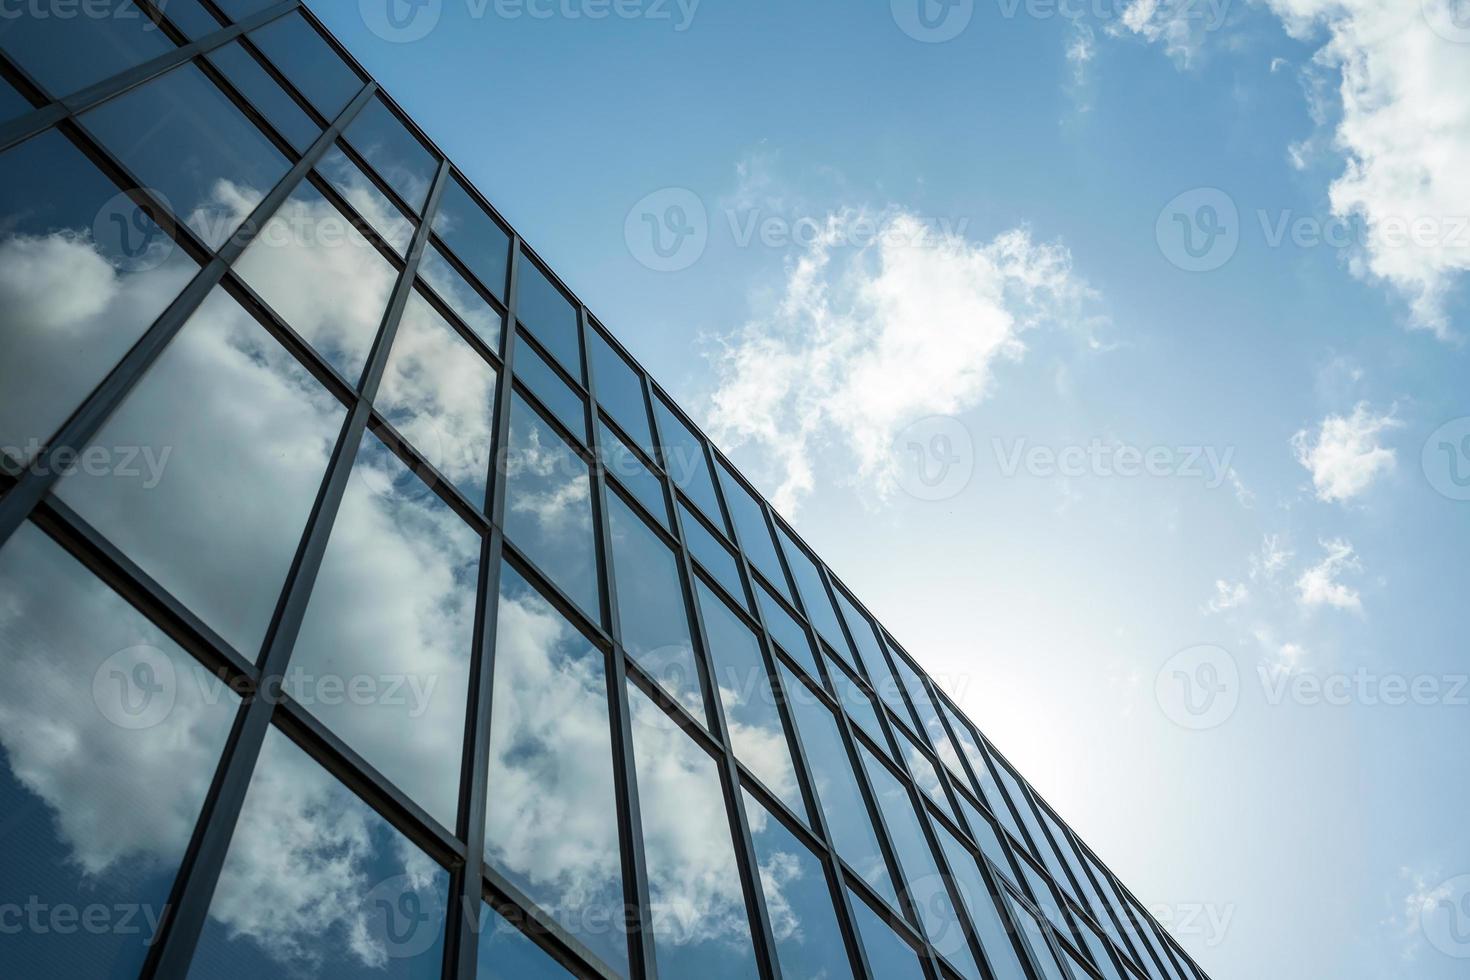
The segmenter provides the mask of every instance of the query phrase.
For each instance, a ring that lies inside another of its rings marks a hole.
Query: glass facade
[[[407,978],[523,977],[1009,980],[1180,980],[1205,976],[1096,857],[524,241],[299,2],[136,1],[143,18],[6,19],[0,29],[0,639],[0,976]]]

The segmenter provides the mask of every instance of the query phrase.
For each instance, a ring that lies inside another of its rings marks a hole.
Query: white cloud
[[[1210,613],[1218,613],[1238,607],[1249,599],[1249,588],[1243,583],[1231,583],[1221,579],[1216,581],[1216,594],[1206,605],[1205,610]]]
[[[1317,498],[1323,501],[1347,501],[1365,491],[1380,474],[1390,471],[1396,464],[1396,452],[1379,444],[1379,437],[1386,431],[1401,426],[1391,410],[1381,415],[1374,413],[1366,403],[1359,403],[1348,417],[1330,415],[1323,420],[1314,439],[1305,429],[1300,431],[1291,439],[1297,461],[1311,473]]]
[[[1229,0],[1189,0],[1132,0],[1121,12],[1121,18],[1109,25],[1109,33],[1118,36],[1135,35],[1150,43],[1162,43],[1169,57],[1181,68],[1193,67],[1200,56],[1206,34],[1222,27],[1229,8]]]
[[[1339,538],[1319,542],[1327,553],[1322,561],[1303,572],[1296,583],[1299,605],[1309,609],[1325,605],[1358,613],[1362,610],[1361,597],[1356,590],[1338,580],[1345,571],[1361,572],[1362,567],[1350,542]]]
[[[1260,551],[1251,558],[1251,567],[1250,576],[1253,580],[1262,579],[1269,581],[1274,580],[1294,556],[1294,552],[1283,542],[1280,535],[1264,535]]]

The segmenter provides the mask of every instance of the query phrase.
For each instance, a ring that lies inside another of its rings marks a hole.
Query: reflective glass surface
[[[1107,980],[1123,980],[1122,973],[1109,954],[1110,947],[1106,939],[1088,923],[1079,918],[1077,930],[1086,945],[1094,963]],[[1086,974],[1078,973],[1078,980],[1086,980]]]
[[[186,65],[97,107],[80,118],[85,126],[147,187],[156,190],[166,205],[212,249],[223,245],[288,168],[287,161],[267,138],[195,65]]]
[[[1041,974],[1044,980],[1067,980],[1055,959],[1043,928],[1034,914],[1008,895],[1007,898],[1012,917],[1031,950],[1033,961],[1039,965]]]
[[[749,793],[742,794],[777,954],[784,977],[835,980],[856,975],[850,966],[822,864],[817,857],[778,820],[767,812]]]
[[[909,720],[909,713],[899,686],[888,665],[886,656],[871,622],[864,614],[860,612],[843,590],[834,589],[838,605],[845,619],[870,683],[880,699],[907,724]]]
[[[748,767],[764,785],[802,819],[806,819],[788,740],[755,634],[701,581],[696,590],[709,648],[712,677],[723,706],[731,745],[738,759]]]
[[[276,129],[298,152],[304,152],[320,135],[321,129],[310,116],[237,40],[212,51],[206,57],[226,78]],[[169,0],[168,13],[171,19],[183,5],[177,0]]]
[[[196,273],[197,265],[66,138],[53,129],[0,154],[0,451],[21,462],[31,459]]]
[[[1049,832],[1052,840],[1051,848],[1064,859],[1068,870],[1082,882],[1083,895],[1095,906],[1099,904],[1094,892],[1082,873],[1071,843],[1059,824],[1044,808],[1038,805],[1037,813]],[[1059,886],[1076,901],[1083,903],[1070,877],[1058,867],[1052,870]]]
[[[523,253],[518,272],[517,317],[573,378],[581,380],[583,376],[578,338],[578,313],[571,301],[550,279],[535,261]]]
[[[1030,863],[1023,860],[1020,864],[1022,874],[1035,905],[1052,924],[1055,928],[1065,933],[1070,931],[1070,927],[1061,909],[1060,904],[1051,885]]]
[[[234,266],[235,272],[292,328],[319,352],[351,385],[358,381],[378,331],[397,275],[391,264],[318,190],[303,182],[271,218]]]
[[[716,464],[726,503],[740,539],[741,546],[751,564],[790,602],[791,596],[772,535],[759,502],[740,480],[736,479],[723,464]]]
[[[474,624],[480,538],[369,431],[363,437],[312,593],[286,678],[285,690],[447,829],[455,828]]]
[[[574,976],[552,958],[524,934],[488,905],[482,905],[481,912],[482,917],[477,954],[477,977],[481,980],[574,980]]]
[[[380,97],[373,97],[344,132],[346,140],[388,184],[416,214],[422,211],[437,166],[434,156],[409,130]]]
[[[817,795],[831,832],[836,852],[883,898],[897,906],[897,896],[835,717],[790,671],[782,667],[782,681],[796,726],[799,730]]]
[[[681,521],[686,544],[693,557],[716,579],[729,595],[744,605],[745,592],[742,586],[740,568],[737,560],[731,551],[680,501]]]
[[[532,558],[539,568],[595,621],[601,621],[595,555],[588,465],[519,394],[512,396],[509,444],[504,462],[507,494],[504,531],[512,542]]]
[[[778,525],[778,531],[785,553],[788,565],[796,582],[807,617],[818,634],[853,666],[851,654],[842,633],[842,629],[817,567],[809,555]]]
[[[362,87],[362,81],[353,69],[340,59],[325,40],[300,13],[293,13],[272,22],[250,33],[248,37],[316,108],[329,121],[333,120],[347,105]]]
[[[599,330],[588,330],[588,353],[595,373],[598,401],[624,431],[650,456],[655,453],[641,378],[632,365],[610,345]]]
[[[922,726],[922,731],[928,738],[938,757],[956,781],[962,786],[971,786],[959,756],[935,708],[934,701],[919,675],[903,656],[895,651],[893,657],[896,674],[906,691],[914,712]]]
[[[234,22],[238,22],[271,6],[274,0],[215,0],[217,6]],[[168,0],[170,11],[177,0]]]
[[[604,656],[509,565],[502,567],[495,646],[486,826],[487,861],[614,968],[626,972],[628,956],[622,916],[623,892]]]
[[[503,227],[477,203],[456,176],[446,184],[432,226],[435,233],[461,261],[491,295],[504,302],[508,269],[510,237]]]
[[[1003,847],[994,822],[984,815],[961,794],[961,806],[972,835],[981,851],[992,863],[999,872],[1009,877],[1014,877],[1009,857]]]
[[[477,507],[483,506],[490,460],[497,372],[416,292],[408,298],[375,401],[376,407],[397,430]]]
[[[423,251],[418,272],[419,276],[465,325],[481,339],[493,351],[499,353],[500,334],[503,316],[491,306],[443,255],[437,245],[432,244]]]
[[[248,980],[264,976],[324,980],[430,980],[441,975],[449,874],[327,773],[278,730],[267,733],[189,973],[202,980]]]
[[[33,525],[23,525],[0,552],[0,666],[7,677],[0,693],[0,902],[6,911],[0,927],[0,975],[8,977],[136,976],[147,954],[239,703],[209,672]]]
[[[702,442],[694,431],[670,409],[661,397],[655,397],[654,401],[665,471],[672,482],[687,494],[716,527],[725,528],[714,485],[708,466]]]
[[[936,826],[935,830],[952,874],[963,905],[984,951],[996,980],[1027,980],[1027,975],[1011,942],[1010,935],[972,854],[942,826]]]
[[[667,529],[668,525],[667,506],[660,478],[647,468],[637,455],[606,423],[599,420],[599,452],[605,469],[644,507]]]
[[[4,78],[0,76],[0,122],[6,122],[24,115],[33,110],[33,106]]]
[[[851,899],[854,921],[866,954],[873,976],[885,980],[922,980],[925,975],[915,951],[902,939],[860,898],[854,895]]]
[[[707,724],[688,620],[682,596],[678,563],[673,553],[618,495],[608,494],[608,516],[612,541],[612,563],[616,580],[622,642],[630,657],[702,724]]]
[[[172,41],[130,0],[90,0],[86,15],[73,6],[71,16],[63,16],[62,8],[33,3],[8,5],[0,22],[0,47],[53,97],[60,98],[174,49]]]
[[[843,705],[849,716],[877,745],[886,747],[886,741],[871,697],[843,669],[829,659],[830,675],[839,700]]]
[[[414,225],[401,211],[338,146],[328,148],[316,169],[357,214],[401,257],[405,254],[413,236]]]
[[[157,5],[167,18],[191,40],[197,40],[221,29],[221,23],[201,5],[200,0],[168,0]]]
[[[730,818],[726,811],[717,763],[631,682],[628,689],[632,719],[632,732],[656,958],[661,977],[750,978],[759,976],[742,885],[736,861]]]
[[[581,395],[569,386],[550,364],[534,347],[527,343],[519,346],[515,352],[514,363],[515,374],[532,392],[536,397],[566,428],[583,442],[587,442],[585,401]]]
[[[773,640],[814,679],[821,677],[812,648],[811,642],[804,629],[792,615],[761,585],[756,591],[765,625]]]
[[[57,483],[58,495],[249,659],[258,651],[344,418],[344,410],[273,337],[221,290],[216,290],[189,320],[92,442],[113,456],[118,466],[79,469]],[[126,477],[120,464],[134,451],[140,476]]]
[[[949,816],[954,817],[954,813],[951,807],[935,766],[906,733],[902,729],[898,729],[895,734],[905,761],[915,782],[928,798]]]

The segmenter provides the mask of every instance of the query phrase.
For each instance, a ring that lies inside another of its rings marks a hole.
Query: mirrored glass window
[[[902,729],[897,729],[895,733],[904,759],[914,780],[926,797],[953,819],[954,814],[935,766],[926,755]]]
[[[455,177],[447,182],[433,221],[434,231],[488,292],[497,299],[504,301],[508,271],[510,236],[503,227],[478,204],[459,178]]]
[[[1015,775],[1005,763],[996,758],[995,767],[1015,809],[1019,812],[1021,820],[1030,837],[1031,846],[1034,852],[1049,868],[1058,863],[1055,855],[1051,853],[1050,845],[1042,833],[1027,793]]]
[[[962,902],[986,956],[996,980],[1027,980],[1027,975],[1011,942],[1010,935],[972,854],[942,826],[936,826],[936,831]]]
[[[234,22],[238,22],[273,5],[273,0],[215,0],[217,6]],[[168,0],[171,12],[172,5],[177,0]]]
[[[370,432],[364,435],[328,544],[285,679],[285,690],[447,829],[456,826],[481,538]]]
[[[59,132],[52,129],[0,154],[0,451],[20,462],[29,461],[198,271],[195,262]]]
[[[992,863],[999,872],[1014,879],[1009,856],[1004,849],[993,821],[984,815],[961,794],[960,801],[971,833],[980,850]]]
[[[589,466],[519,394],[512,396],[509,443],[504,464],[507,483],[505,530],[507,537],[595,621],[600,621],[598,576],[593,536]]]
[[[423,251],[418,272],[420,277],[458,318],[493,351],[499,353],[500,334],[503,318],[443,255],[436,244],[431,244]]]
[[[878,746],[886,746],[886,741],[871,696],[837,664],[829,658],[830,676],[839,699],[850,717]]]
[[[375,401],[377,409],[435,468],[452,482],[476,507],[483,507],[490,461],[497,373],[425,299],[414,292],[407,301]]]
[[[844,942],[822,864],[816,856],[747,792],[743,799],[779,961],[784,977],[835,980],[855,975],[846,955]]]
[[[873,976],[890,980],[921,980],[926,976],[914,949],[904,940],[860,898],[854,895],[851,899],[854,921],[866,954]]]
[[[575,980],[575,977],[523,933],[488,905],[482,905],[481,912],[482,917],[477,952],[477,977],[481,980]]]
[[[1069,932],[1070,928],[1060,906],[1060,902],[1054,892],[1052,884],[1028,862],[1023,860],[1020,864],[1022,874],[1036,906],[1055,928],[1065,933]]]
[[[604,338],[600,330],[592,329],[588,333],[589,357],[595,370],[598,401],[624,431],[648,454],[654,455],[654,441],[649,422],[641,377],[634,367]]]
[[[343,980],[430,980],[441,975],[449,874],[325,771],[278,730],[268,731],[190,969],[190,977],[232,980],[271,976]]]
[[[168,0],[157,5],[171,23],[178,28],[191,40],[196,40],[214,33],[223,27],[219,21],[201,5],[200,0]]]
[[[915,670],[904,657],[895,651],[893,661],[897,676],[904,686],[913,709],[922,725],[922,732],[927,736],[932,747],[953,778],[962,786],[970,786],[963,764],[936,710],[928,689]]]
[[[345,417],[345,410],[271,335],[221,290],[214,291],[191,318],[93,440],[116,464],[76,470],[57,483],[57,494],[247,658],[256,656]]]
[[[681,521],[686,545],[693,556],[719,583],[732,597],[743,604],[745,593],[742,585],[740,567],[733,553],[681,502]]]
[[[707,585],[699,582],[696,591],[709,648],[712,677],[723,706],[731,745],[737,758],[749,768],[764,785],[802,819],[806,819],[789,744],[756,636]]]
[[[906,723],[909,721],[909,713],[899,686],[888,665],[886,656],[871,621],[856,606],[843,590],[839,588],[834,590],[838,605],[845,619],[870,683],[880,699]]]
[[[671,977],[752,978],[759,976],[750,931],[750,925],[717,763],[635,685],[629,684],[631,723],[656,959],[660,975]]]
[[[81,116],[82,123],[146,186],[157,191],[164,203],[212,249],[223,245],[288,168],[287,161],[262,132],[227,99],[196,65],[184,66],[105,103]]]
[[[766,628],[775,642],[815,680],[821,677],[810,640],[802,626],[791,614],[764,586],[760,585],[756,590]]]
[[[748,560],[776,590],[790,601],[791,597],[786,577],[783,571],[773,538],[760,504],[755,496],[721,463],[717,467],[726,502],[740,539],[741,546]]]
[[[516,375],[532,392],[541,403],[572,433],[585,443],[587,439],[585,401],[580,393],[571,388],[544,357],[530,343],[517,346],[514,358],[514,370]]]
[[[298,152],[304,152],[320,135],[321,129],[310,116],[237,40],[212,51],[206,57],[226,78],[271,124]],[[183,5],[177,0],[169,0],[168,14],[172,19]]]
[[[1054,877],[1065,892],[1081,905],[1081,900],[1068,872],[1074,873],[1082,883],[1083,893],[1096,904],[1096,898],[1080,869],[1071,843],[1060,825],[1038,801],[1037,813],[1052,837],[1048,850],[1052,850],[1065,861],[1067,872],[1060,865],[1051,868]]]
[[[1030,949],[1033,961],[1039,965],[1041,974],[1045,980],[1067,980],[1053,954],[1043,927],[1034,914],[1011,896],[1007,895],[1008,904],[1012,917]]]
[[[352,385],[358,381],[378,331],[397,275],[391,264],[319,191],[304,182],[270,219],[234,266],[235,273]]]
[[[818,634],[842,656],[851,666],[855,667],[834,608],[829,598],[818,568],[810,556],[778,524],[778,530],[788,563],[798,588],[803,606],[810,621]]]
[[[0,976],[13,977],[137,976],[143,963],[239,705],[238,699],[197,662],[37,528],[26,523],[0,549],[0,663],[7,679],[0,689],[0,896],[7,910],[0,947]]]
[[[1100,933],[1084,920],[1078,919],[1078,932],[1082,937],[1095,965],[1107,980],[1123,980],[1122,973],[1109,954],[1110,946]],[[1076,980],[1087,980],[1087,974],[1078,972]]]
[[[328,148],[316,169],[359,217],[401,257],[405,255],[413,237],[414,225],[402,212],[337,145]]]
[[[627,971],[627,948],[607,684],[604,656],[516,571],[502,565],[495,647],[486,825],[487,861],[618,972]]]
[[[608,514],[612,543],[612,563],[616,579],[622,642],[630,657],[702,724],[707,723],[676,557],[646,523],[616,494],[608,494]]]
[[[518,272],[517,317],[573,378],[581,380],[583,376],[578,337],[578,312],[572,302],[551,280],[546,273],[530,256],[523,253]]]
[[[599,420],[599,450],[605,470],[667,529],[668,525],[667,507],[661,481],[643,462],[638,456],[606,423]]]
[[[20,117],[35,109],[30,102],[25,98],[4,78],[0,76],[0,122],[7,122]]]
[[[380,96],[374,96],[347,128],[344,135],[346,140],[402,199],[415,214],[421,213],[437,167],[435,157],[393,112]]]
[[[666,472],[670,480],[688,495],[717,528],[724,529],[725,525],[721,512],[701,439],[681,418],[670,409],[661,397],[655,397],[654,402],[662,444],[661,449]]]
[[[314,106],[329,121],[333,120],[347,105],[363,86],[363,80],[336,53],[326,41],[298,12],[278,19],[250,33],[248,37]]]
[[[42,85],[52,97],[61,98],[174,49],[174,43],[130,0],[92,0],[85,15],[74,6],[71,16],[60,16],[60,9],[43,4],[19,4],[8,6],[0,22],[0,48]]]

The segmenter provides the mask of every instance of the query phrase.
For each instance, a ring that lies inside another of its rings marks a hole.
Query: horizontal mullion
[[[485,898],[498,913],[563,967],[605,980],[623,980],[623,974],[607,965],[581,941],[541,908],[503,875],[487,863],[482,868],[482,889]]]

